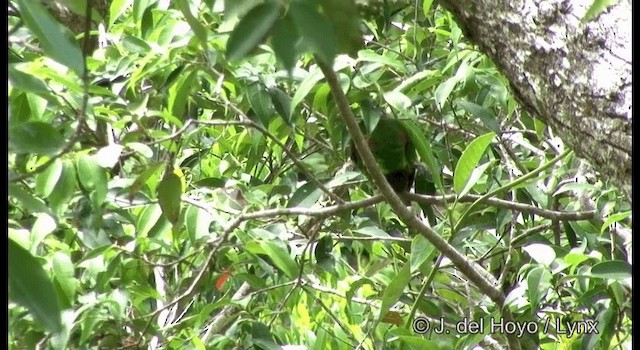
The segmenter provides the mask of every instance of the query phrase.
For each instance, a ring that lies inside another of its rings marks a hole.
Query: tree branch
[[[336,73],[332,68],[317,60],[319,66],[327,81],[338,106],[341,115],[350,133],[361,159],[376,185],[380,190],[385,199],[400,218],[410,227],[424,236],[438,249],[442,252],[486,295],[499,305],[504,305],[504,297],[494,284],[495,280],[485,269],[466,258],[429,227],[424,224],[407,209],[402,201],[387,181],[377,165],[376,161],[367,144],[365,138],[358,125],[357,121],[350,108],[349,103],[340,86]]]
[[[501,308],[502,315],[506,321],[513,321],[513,317],[505,306],[505,297],[498,287],[496,279],[481,266],[464,256],[428,226],[411,213],[387,181],[377,165],[376,161],[367,144],[356,119],[351,110],[347,98],[342,89],[335,71],[316,57],[316,61],[325,77],[336,102],[341,115],[350,133],[360,157],[374,182],[394,211],[407,226],[423,235],[429,241],[443,254],[450,259],[455,266],[459,270],[486,295]],[[507,340],[513,349],[520,348],[519,341],[514,335],[506,334]]]
[[[591,220],[596,218],[596,210],[572,212],[549,210],[518,202],[505,200],[497,198],[486,198],[483,202],[488,205],[499,207],[511,210],[529,213],[552,220],[568,221],[587,220]],[[419,203],[433,204],[437,204],[441,205],[452,202],[456,200],[456,196],[452,194],[439,196],[435,196],[410,193],[406,193],[402,196]],[[466,203],[478,201],[482,196],[477,195],[467,195],[457,198],[457,203]]]

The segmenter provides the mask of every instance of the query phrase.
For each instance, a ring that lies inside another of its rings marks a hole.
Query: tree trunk
[[[587,160],[607,179],[618,186],[631,202],[631,148],[632,142],[631,85],[631,6],[629,0],[622,0],[589,22],[580,22],[593,0],[566,1],[560,0],[492,0],[441,0],[441,4],[452,12],[466,36],[491,58],[510,82],[514,95],[529,112],[552,127],[561,139],[581,157]]]

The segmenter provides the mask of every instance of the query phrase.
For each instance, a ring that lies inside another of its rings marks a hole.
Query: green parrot
[[[413,185],[415,174],[415,165],[417,158],[416,149],[409,139],[401,124],[398,120],[382,116],[372,132],[367,138],[368,144],[380,168],[393,189],[397,192],[400,193],[409,191]],[[363,167],[353,141],[351,143],[351,158],[359,167]]]

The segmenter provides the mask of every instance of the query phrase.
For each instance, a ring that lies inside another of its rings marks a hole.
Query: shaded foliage
[[[428,221],[450,244],[496,277],[513,314],[542,328],[548,321],[552,329],[534,335],[542,348],[611,348],[630,341],[630,208],[616,188],[595,176],[589,166],[572,155],[544,124],[520,109],[493,63],[466,41],[451,15],[437,7],[394,7],[367,14],[348,1],[112,1],[101,46],[84,58],[78,42],[40,6],[29,7],[25,1],[9,1],[16,14],[9,17],[9,263],[26,269],[10,269],[9,340],[13,348],[66,347],[230,348],[234,346],[276,349],[295,344],[307,349],[400,348],[467,348],[505,342],[503,334],[456,332],[457,321],[498,319],[502,312],[421,236],[409,231],[387,203],[374,198],[378,191],[348,158],[349,137],[316,59],[332,63],[354,112],[370,99],[386,114],[411,123],[418,150],[420,192],[438,196],[411,197],[416,207],[433,209]],[[412,326],[414,319],[444,321],[450,332],[424,334]],[[568,336],[566,326],[596,320],[598,331]],[[30,278],[47,287],[45,291],[24,284]],[[348,16],[327,16],[339,6]]]

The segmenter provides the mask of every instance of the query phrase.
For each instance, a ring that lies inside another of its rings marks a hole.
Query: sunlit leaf
[[[104,200],[107,194],[108,177],[105,169],[100,166],[94,157],[85,156],[76,160],[76,167],[79,181],[81,186],[87,191],[95,191],[96,200],[96,204],[100,205]]]
[[[444,108],[446,102],[459,80],[456,76],[449,78],[445,81],[439,85],[435,92],[435,101],[437,106],[440,110]]]
[[[56,214],[60,214],[68,205],[78,187],[77,174],[75,166],[72,161],[63,161],[63,169],[60,178],[49,197],[49,202]]]
[[[27,26],[38,38],[46,54],[55,60],[65,65],[71,69],[80,77],[83,75],[84,67],[81,50],[69,30],[64,27],[54,19],[40,2],[34,2],[26,0],[17,0],[20,10],[21,17]]]
[[[98,150],[94,157],[100,166],[104,168],[111,168],[115,166],[119,159],[124,147],[120,145],[116,144],[112,144],[104,147]]]
[[[358,61],[367,62],[373,62],[382,64],[398,70],[403,73],[406,73],[407,69],[404,63],[400,60],[396,58],[391,57],[388,55],[382,55],[377,53],[373,50],[368,49],[366,50],[362,50],[358,52]]]
[[[73,303],[77,289],[77,281],[75,277],[75,268],[70,256],[62,252],[55,252],[52,258],[52,269],[55,280],[59,285],[63,293],[64,293],[69,304]]]
[[[44,197],[48,197],[52,193],[62,174],[63,168],[63,164],[61,160],[57,159],[43,171],[37,175],[36,180],[36,184],[35,188],[36,192]]]
[[[454,190],[460,195],[471,178],[473,172],[476,168],[480,160],[486,149],[495,137],[495,134],[492,132],[487,134],[480,136],[471,142],[465,149],[457,163],[454,172]]]
[[[9,146],[10,150],[18,154],[29,153],[41,155],[47,155],[56,154],[65,147],[65,141],[63,137],[51,124],[37,121],[29,121],[13,125],[9,127]]]
[[[60,315],[61,311],[54,290],[53,284],[46,274],[38,260],[27,251],[11,239],[8,239],[8,277],[9,299],[25,307],[51,332],[58,332],[62,327]]]
[[[539,243],[533,243],[521,248],[529,254],[529,256],[537,262],[546,266],[550,266],[550,264],[556,259],[556,254],[552,247],[548,245]]]
[[[596,276],[601,278],[622,280],[623,279],[631,278],[631,267],[628,263],[624,261],[615,260],[613,261],[604,261],[599,263],[595,265],[591,268],[591,275]]]
[[[202,46],[206,51],[207,47],[208,39],[207,30],[200,22],[192,13],[187,0],[178,0],[174,3],[176,3],[178,7],[185,17],[191,28],[194,32],[196,36],[200,41]]]
[[[22,71],[18,69],[13,65],[9,65],[9,80],[12,86],[19,89],[37,94],[48,94],[49,90],[43,80],[31,74]]]
[[[306,76],[306,78],[301,82],[292,99],[291,106],[291,113],[294,113],[297,106],[309,93],[316,86],[318,82],[324,78],[322,71],[318,69]]]
[[[618,3],[620,0],[593,0],[586,12],[581,19],[581,23],[586,23],[590,21],[595,18],[603,12],[608,8]]]

